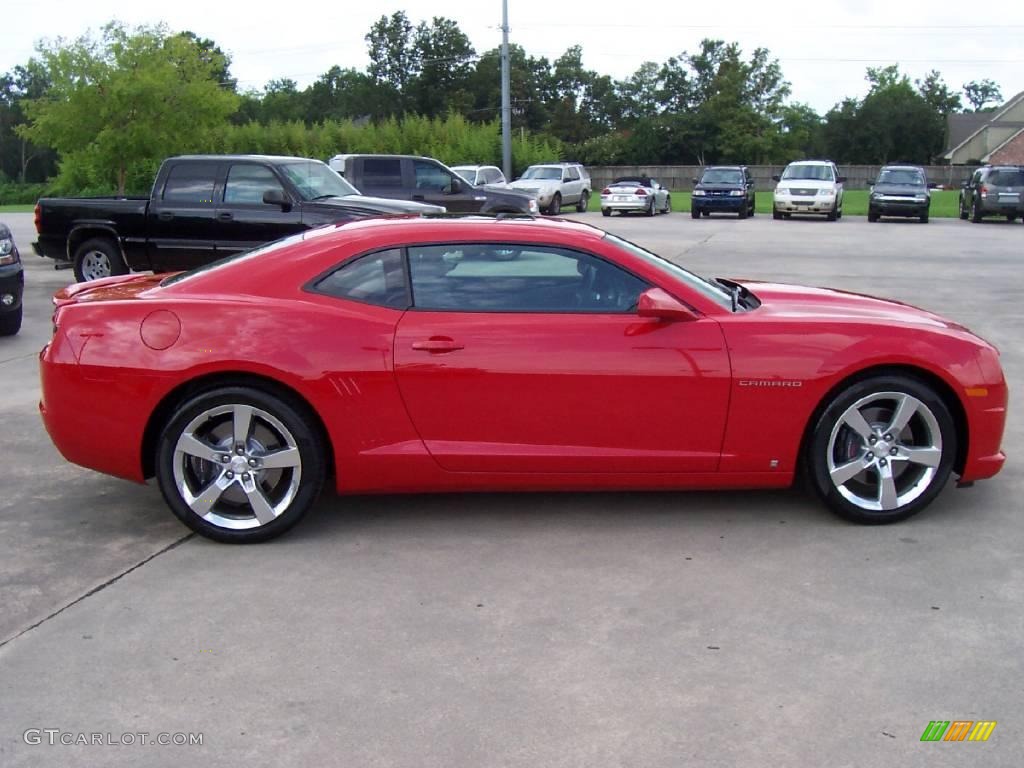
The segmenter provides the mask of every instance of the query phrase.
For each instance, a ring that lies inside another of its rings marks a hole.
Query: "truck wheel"
[[[556,216],[560,213],[561,209],[561,197],[560,193],[555,193],[550,204],[548,208],[548,214],[551,215]]]
[[[589,202],[589,192],[584,191],[581,196],[576,208],[577,212],[582,213],[586,212],[588,210]]]
[[[75,278],[79,283],[117,275],[125,275],[129,271],[116,244],[107,238],[92,238],[82,243],[77,249],[73,258]]]
[[[0,336],[11,336],[17,334],[20,329],[22,323],[23,307],[19,306],[17,310],[0,314]]]

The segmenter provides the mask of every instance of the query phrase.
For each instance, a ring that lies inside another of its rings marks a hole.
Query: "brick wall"
[[[1001,164],[1024,165],[1024,133],[1020,133],[1005,146],[990,156],[990,164]]]

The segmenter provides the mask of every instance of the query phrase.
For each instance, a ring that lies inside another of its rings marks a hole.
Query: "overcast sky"
[[[1005,99],[1024,89],[1024,1],[991,0],[973,5],[962,1],[828,0],[810,4],[740,0],[730,4],[624,0],[590,0],[584,4],[509,0],[511,39],[533,55],[554,59],[572,44],[581,43],[586,67],[617,78],[628,76],[645,60],[660,62],[683,51],[694,51],[704,36],[739,42],[746,52],[763,45],[779,60],[792,88],[792,100],[806,102],[822,113],[845,96],[863,96],[865,67],[897,63],[913,79],[937,68],[950,86],[957,89],[966,81],[990,78],[998,83]],[[306,0],[295,3],[243,3],[182,0],[153,4],[140,0],[49,0],[5,0],[0,72],[27,61],[39,39],[73,38],[114,18],[129,24],[166,22],[173,30],[190,30],[216,41],[233,58],[232,71],[243,89],[261,89],[270,78],[289,77],[304,87],[333,65],[363,69],[367,63],[365,35],[377,17],[404,9],[413,24],[439,14],[456,20],[479,53],[500,44],[501,0],[418,0],[365,2]]]

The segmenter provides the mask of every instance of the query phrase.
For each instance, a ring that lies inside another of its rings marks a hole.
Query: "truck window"
[[[415,185],[416,189],[423,189],[437,191],[450,191],[452,182],[452,177],[445,169],[433,163],[416,159],[414,163]]]
[[[214,187],[217,168],[215,163],[181,163],[173,166],[168,174],[163,193],[163,200],[170,202],[206,204],[213,204]]]
[[[282,186],[272,171],[264,166],[249,164],[238,164],[231,166],[227,177],[224,194],[224,202],[235,204],[262,204],[264,191],[272,190],[279,190],[284,191]]]
[[[363,163],[362,185],[366,187],[402,187],[401,158],[364,158]]]

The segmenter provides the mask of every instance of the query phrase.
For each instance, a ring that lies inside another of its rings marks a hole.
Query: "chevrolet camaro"
[[[142,483],[153,476],[173,513],[196,532],[228,543],[258,541],[281,534],[301,519],[329,481],[341,494],[498,491],[780,488],[800,477],[838,515],[863,524],[901,521],[928,505],[954,474],[961,485],[998,473],[1008,392],[996,348],[954,322],[905,304],[835,290],[729,279],[708,280],[619,237],[580,223],[513,218],[411,218],[364,220],[321,228],[175,275],[129,275],[73,285],[56,294],[52,339],[41,352],[41,413],[50,436],[69,462]]]

